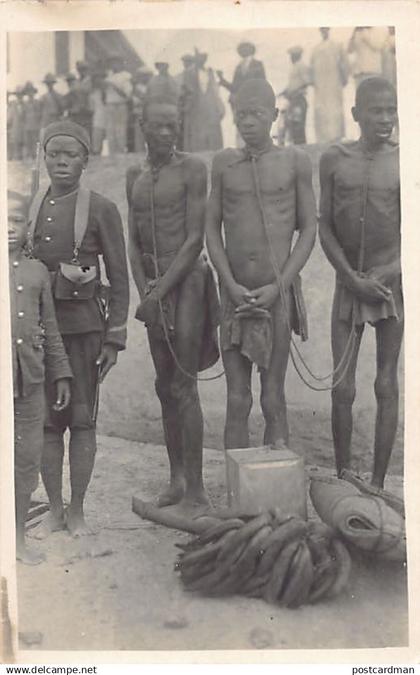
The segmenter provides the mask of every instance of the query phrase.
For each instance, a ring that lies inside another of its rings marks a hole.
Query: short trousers
[[[83,334],[74,334],[62,335],[64,346],[70,362],[70,366],[73,373],[73,378],[71,382],[71,403],[65,410],[57,412],[52,409],[56,395],[54,383],[48,382],[46,386],[48,406],[46,417],[46,428],[64,432],[66,428],[79,428],[90,429],[95,428],[94,411],[98,381],[98,368],[96,361],[100,353],[103,336],[101,332],[91,332]]]

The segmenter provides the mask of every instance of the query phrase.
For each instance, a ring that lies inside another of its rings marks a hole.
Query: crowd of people
[[[19,160],[35,157],[36,145],[42,131],[49,123],[62,119],[69,119],[83,126],[90,135],[93,155],[102,155],[106,139],[108,155],[145,151],[145,140],[139,123],[146,95],[171,96],[177,100],[180,122],[177,148],[188,152],[217,151],[223,147],[222,121],[226,112],[219,88],[228,90],[230,107],[241,84],[248,79],[266,78],[264,64],[256,58],[256,46],[246,41],[238,44],[237,51],[240,60],[234,72],[232,81],[227,80],[223,72],[207,66],[207,54],[196,49],[182,56],[183,71],[173,77],[163,56],[154,63],[155,71],[144,64],[134,72],[127,72],[122,56],[110,56],[106,64],[90,64],[77,60],[76,72],[65,75],[68,91],[64,94],[56,92],[57,77],[48,72],[42,81],[47,91],[37,99],[37,88],[29,81],[8,94],[8,150],[10,159]],[[374,75],[383,75],[396,87],[395,35],[393,27],[389,27],[387,39],[378,39],[371,27],[355,27],[347,48],[330,38],[329,27],[321,27],[321,41],[311,52],[309,63],[305,63],[303,46],[296,45],[289,48],[290,66],[287,85],[278,95],[281,113],[277,137],[279,145],[306,143],[307,91],[312,85],[314,93],[314,123],[317,143],[326,143],[345,137],[343,91],[352,73],[356,87],[365,78]],[[243,143],[237,133],[237,146]]]
[[[274,89],[264,77],[253,77],[240,82],[231,102],[242,147],[221,149],[213,157],[210,193],[207,197],[207,164],[196,154],[176,150],[183,123],[177,97],[167,90],[168,70],[162,67],[145,97],[140,128],[148,148],[148,158],[140,155],[126,173],[126,195],[128,203],[128,256],[139,302],[135,316],[146,326],[151,356],[156,373],[155,390],[161,404],[163,428],[169,463],[169,486],[156,498],[160,507],[173,506],[191,516],[211,508],[203,480],[203,417],[198,388],[199,372],[214,364],[221,353],[227,387],[224,448],[248,447],[252,368],[258,367],[261,383],[261,407],[265,422],[264,443],[281,447],[289,441],[285,385],[292,331],[307,339],[304,305],[299,275],[315,246],[318,212],[312,184],[313,168],[309,155],[294,143],[282,149],[272,142],[272,129],[278,114]],[[93,144],[80,111],[79,124],[70,119],[48,123],[42,135],[43,155],[50,183],[29,199],[20,193],[9,193],[9,254],[15,426],[15,478],[17,558],[30,565],[44,558],[25,544],[25,518],[40,471],[51,506],[48,515],[32,535],[40,539],[65,528],[75,538],[89,533],[83,505],[94,467],[99,383],[115,364],[126,343],[129,291],[125,238],[118,207],[106,197],[88,189],[80,182]],[[387,499],[384,484],[398,423],[398,362],[405,324],[401,281],[399,148],[392,135],[397,119],[397,95],[391,80],[373,75],[360,81],[351,114],[361,130],[357,141],[333,142],[320,159],[320,243],[336,274],[331,330],[333,364],[331,423],[337,476],[357,484],[362,491]],[[368,323],[375,328],[377,347],[375,390],[377,407],[371,481],[367,482],[354,473],[352,463],[352,411],[356,393],[355,375],[362,336]],[[71,499],[65,510],[62,492],[65,430],[70,429],[69,452]],[[208,253],[219,277],[220,297],[216,290],[213,272],[203,251],[205,234]],[[116,91],[123,92],[128,79],[116,70]],[[314,376],[314,389],[325,390],[327,376]],[[109,285],[101,285],[101,256]]]

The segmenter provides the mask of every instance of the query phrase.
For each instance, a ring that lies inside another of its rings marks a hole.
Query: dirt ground
[[[158,650],[376,648],[407,645],[407,605],[405,568],[399,564],[386,564],[353,557],[353,567],[348,591],[340,597],[320,605],[291,610],[269,606],[265,602],[237,597],[225,599],[205,599],[184,592],[173,568],[177,553],[174,543],[188,539],[188,535],[142,520],[130,510],[132,495],[150,501],[161,488],[166,476],[166,453],[163,447],[100,436],[96,467],[86,506],[89,522],[99,533],[82,541],[72,540],[65,532],[55,533],[48,541],[36,544],[49,556],[46,564],[33,568],[19,566],[18,575],[20,631],[24,633],[39,632],[43,640],[30,648],[48,650]],[[214,506],[225,505],[225,481],[223,452],[208,449],[205,453],[205,480]],[[395,491],[401,492],[401,481],[396,477],[389,483]],[[45,500],[41,487],[36,496]],[[29,649],[21,639],[21,649]]]
[[[99,533],[79,543],[72,540],[64,533],[58,533],[42,545],[48,556],[47,564],[31,569],[19,567],[18,577],[20,632],[40,631],[43,640],[32,649],[106,649],[209,649],[390,647],[407,645],[406,569],[355,559],[349,590],[343,597],[320,606],[290,611],[270,607],[261,601],[240,599],[204,600],[184,593],[172,569],[176,553],[174,543],[185,535],[142,521],[131,512],[131,496],[152,499],[166,479],[167,467],[162,435],[159,406],[154,391],[154,378],[144,327],[132,317],[138,300],[132,283],[131,293],[128,346],[102,388],[98,425],[100,434],[98,457],[87,501],[87,516]],[[292,449],[304,456],[308,465],[318,465],[332,471],[333,455],[329,417],[330,393],[315,393],[305,388],[290,365],[287,377],[287,395]],[[314,369],[323,374],[330,370],[329,317],[333,290],[333,273],[317,243],[302,276],[309,317],[310,340],[301,348]],[[373,393],[375,334],[369,329],[360,353],[354,421],[353,448],[354,468],[362,472],[370,471],[372,456],[375,402]],[[224,502],[225,489],[222,439],[225,409],[225,384],[223,379],[199,385],[204,412],[206,448],[205,469],[208,487],[215,506]],[[85,183],[118,203],[125,224],[124,172],[136,160],[128,156],[117,160],[93,159],[86,173]],[[400,423],[391,462],[388,486],[401,492],[403,467],[403,395],[402,391]],[[29,188],[29,166],[10,163],[9,187],[23,191]],[[258,378],[252,382],[255,404],[251,419],[251,442],[256,445],[261,443],[263,425],[258,406]],[[321,148],[308,147],[314,167],[314,186],[318,197],[317,165]],[[403,382],[403,358],[400,359],[400,381]],[[208,374],[219,373],[220,363]],[[27,638],[20,647],[28,649]],[[37,497],[45,500],[41,489]]]

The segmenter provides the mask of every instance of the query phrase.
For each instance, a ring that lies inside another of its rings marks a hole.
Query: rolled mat
[[[319,477],[311,478],[310,493],[311,499],[315,509],[320,517],[325,523],[339,532],[350,543],[362,550],[367,551],[379,557],[390,560],[401,561],[406,560],[406,544],[405,521],[400,515],[386,504],[381,498],[360,493],[356,487],[340,479]]]

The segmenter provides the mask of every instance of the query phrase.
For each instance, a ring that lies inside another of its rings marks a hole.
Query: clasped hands
[[[391,271],[389,265],[381,265],[370,269],[366,272],[358,273],[353,281],[353,290],[357,296],[366,302],[373,303],[388,301],[392,296],[392,290],[386,285],[392,283],[394,275]]]
[[[230,293],[231,298],[235,307],[235,314],[241,318],[252,317],[262,317],[266,316],[269,309],[276,300],[279,294],[278,286],[274,283],[251,290],[237,283],[231,288]]]

